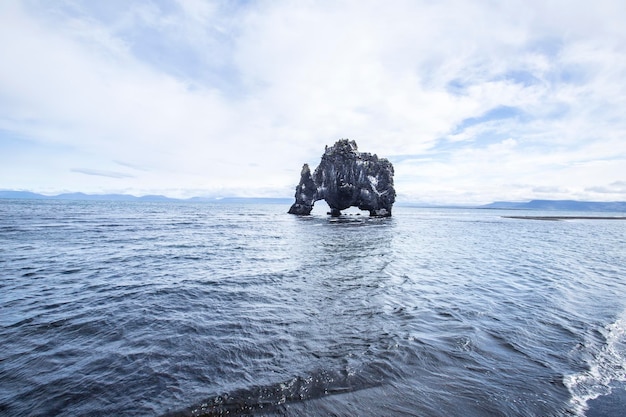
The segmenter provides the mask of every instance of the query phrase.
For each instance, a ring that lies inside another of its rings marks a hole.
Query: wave
[[[584,348],[586,356],[587,369],[581,372],[565,376],[563,382],[571,394],[570,407],[576,416],[584,416],[588,408],[588,402],[601,396],[610,395],[614,384],[626,382],[626,309],[616,321],[599,329],[600,339],[588,335]]]

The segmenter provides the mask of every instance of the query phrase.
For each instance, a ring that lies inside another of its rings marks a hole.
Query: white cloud
[[[626,199],[623,189],[607,186],[625,180],[621,168],[626,158],[624,114],[626,110],[626,7],[620,1],[578,2],[512,2],[498,3],[453,1],[335,2],[209,2],[200,1],[130,2],[122,7],[83,1],[51,4],[11,1],[0,4],[0,139],[11,153],[0,155],[0,187],[38,190],[160,192],[178,195],[222,193],[292,195],[303,162],[316,165],[325,146],[344,136],[358,141],[360,149],[395,159],[398,193],[406,198],[440,202],[487,202],[493,199],[522,199],[548,195]],[[494,108],[513,108],[511,114],[495,118]],[[81,175],[77,170],[96,172],[121,174],[107,176]],[[23,140],[30,146],[13,146]]]

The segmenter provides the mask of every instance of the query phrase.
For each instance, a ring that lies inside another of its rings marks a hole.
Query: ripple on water
[[[397,208],[393,218],[311,216],[303,218],[286,215],[283,207],[271,205],[80,203],[75,202],[0,203],[5,216],[0,218],[0,260],[5,278],[0,282],[1,410],[8,415],[161,415],[241,414],[280,415],[564,415],[582,412],[591,399],[623,381],[623,319],[615,320],[624,310],[626,259],[621,247],[625,225],[510,221],[487,211]]]

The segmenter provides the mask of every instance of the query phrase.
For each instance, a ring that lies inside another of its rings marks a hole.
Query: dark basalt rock
[[[299,215],[308,215],[312,211],[315,201],[325,199],[331,210],[330,215],[339,216],[342,210],[353,207],[369,211],[370,216],[381,217],[391,216],[391,211],[396,195],[393,185],[394,168],[388,160],[369,153],[359,152],[355,141],[343,139],[338,141],[331,147],[327,147],[319,165],[312,175],[308,164],[303,165],[300,182],[296,188],[295,203],[291,206],[289,213]]]

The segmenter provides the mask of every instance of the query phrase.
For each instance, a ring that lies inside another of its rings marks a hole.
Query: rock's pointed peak
[[[311,174],[311,173],[309,165],[306,162],[303,166],[301,172],[301,176],[303,177],[312,175]]]

